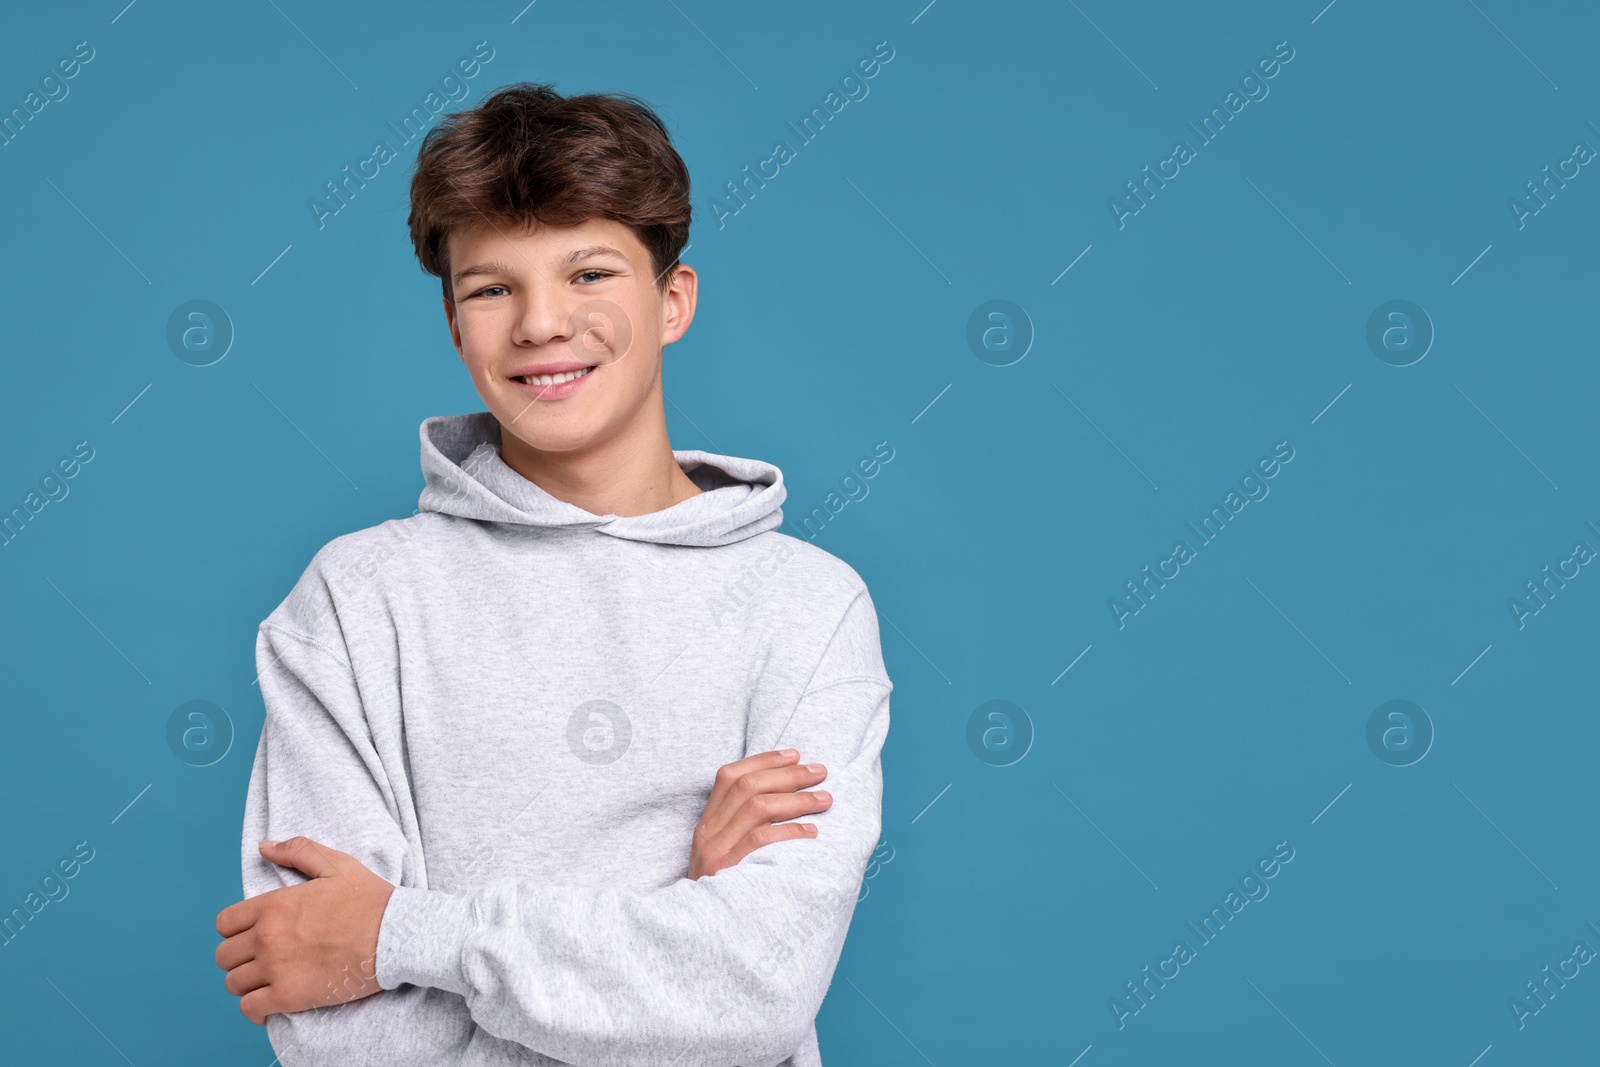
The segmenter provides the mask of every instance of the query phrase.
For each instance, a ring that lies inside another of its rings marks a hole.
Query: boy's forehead
[[[631,259],[643,252],[643,248],[629,227],[610,219],[592,218],[576,225],[554,226],[536,221],[521,223],[510,221],[481,222],[454,228],[445,236],[447,249],[451,263],[462,263],[462,257],[471,257],[475,252],[512,245],[529,257],[560,258],[585,247],[604,246],[616,249]]]

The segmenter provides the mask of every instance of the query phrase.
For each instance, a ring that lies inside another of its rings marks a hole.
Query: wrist
[[[379,930],[375,970],[377,983],[385,990],[404,984],[438,988],[464,995],[468,985],[462,961],[462,947],[475,926],[470,898],[441,891],[395,886],[387,901]]]

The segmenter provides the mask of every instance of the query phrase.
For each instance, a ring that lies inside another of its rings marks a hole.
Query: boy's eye
[[[598,269],[592,269],[580,273],[577,277],[581,280],[591,283],[611,276],[611,272]],[[493,295],[494,291],[505,292],[510,292],[504,285],[495,285],[487,286],[470,295],[474,297]]]

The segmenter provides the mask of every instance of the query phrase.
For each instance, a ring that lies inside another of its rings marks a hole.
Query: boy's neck
[[[702,492],[676,462],[663,425],[655,430],[641,426],[636,440],[623,436],[583,451],[539,452],[502,427],[500,455],[505,465],[554,497],[596,515],[636,516],[661,511]]]

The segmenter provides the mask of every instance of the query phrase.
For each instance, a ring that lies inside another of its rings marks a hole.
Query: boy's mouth
[[[582,369],[555,374],[540,374],[513,376],[513,380],[528,385],[551,386],[560,384],[583,377],[590,373],[596,366],[591,366]]]

